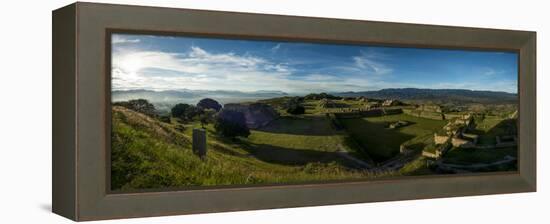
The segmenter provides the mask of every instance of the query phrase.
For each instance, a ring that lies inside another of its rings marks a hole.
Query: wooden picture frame
[[[138,217],[292,207],[434,198],[524,192],[536,192],[536,32],[363,21],[255,14],[166,8],[84,3],[79,2],[53,11],[53,212],[76,221]],[[159,34],[190,35],[255,39],[307,41],[325,43],[343,43],[414,47],[511,51],[519,53],[519,139],[518,172],[506,172],[460,175],[442,175],[368,181],[357,181],[258,186],[180,189],[149,192],[111,192],[109,186],[110,111],[109,38],[112,31]]]

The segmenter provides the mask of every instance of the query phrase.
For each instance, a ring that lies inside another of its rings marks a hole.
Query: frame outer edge
[[[520,114],[527,132],[521,135],[526,139],[521,156],[522,174],[432,178],[404,181],[388,181],[390,189],[384,185],[385,181],[353,184],[306,186],[289,186],[288,190],[280,187],[189,191],[130,194],[110,194],[105,191],[104,142],[108,136],[102,136],[105,103],[103,90],[105,79],[101,74],[104,69],[104,31],[108,28],[160,31],[186,31],[206,34],[225,24],[238,26],[214,30],[221,34],[230,28],[229,36],[237,37],[243,35],[266,37],[269,30],[281,31],[285,26],[271,26],[260,31],[251,29],[261,24],[298,22],[288,34],[279,34],[272,38],[291,39],[295,35],[304,40],[311,38],[338,40],[333,34],[321,33],[325,29],[319,25],[321,19],[313,18],[193,10],[86,3],[78,3],[76,11],[76,30],[75,69],[79,74],[73,73],[76,97],[73,107],[76,111],[72,118],[78,119],[75,124],[78,150],[74,150],[73,162],[78,175],[86,178],[75,179],[76,220],[92,220],[152,216],[173,215],[258,209],[279,208],[418,199],[503,193],[529,192],[534,190],[536,176],[534,172],[535,138],[528,136],[535,134],[535,117],[529,119],[530,114],[534,116],[535,101],[530,99],[521,105]],[[522,53],[520,87],[533,88],[535,83],[534,68],[534,42],[528,47],[532,32],[479,29],[361,21],[322,19],[330,22],[330,26],[345,24],[350,27],[365,26],[371,27],[371,32],[364,32],[345,39],[360,41],[362,35],[373,41],[382,40],[390,33],[404,34],[396,43],[406,40],[407,36],[413,38],[413,42],[407,41],[408,45],[417,44],[424,46],[428,42],[438,43],[438,38],[444,38],[439,47],[458,47],[465,45],[474,48],[503,48]],[[203,20],[207,16],[230,19],[209,29],[210,20]],[[536,90],[520,91],[521,96],[535,96]],[[261,18],[259,22],[246,22],[255,17]],[[363,190],[373,190],[373,194],[364,194]],[[299,29],[313,23],[313,28]],[[348,33],[345,29],[335,33]],[[248,203],[236,203],[237,199]],[[421,32],[435,31],[428,34]]]
[[[78,220],[77,204],[76,167],[76,91],[76,8],[76,4],[72,4],[56,10],[52,11],[52,212],[72,220]]]
[[[525,140],[526,145],[520,144],[520,147],[525,146],[520,150],[519,150],[522,163],[520,166],[520,171],[521,175],[530,187],[532,191],[537,191],[537,175],[536,170],[537,166],[536,157],[536,151],[537,127],[536,118],[537,114],[536,99],[536,81],[537,77],[536,66],[536,32],[529,32],[528,36],[524,45],[522,46],[520,54],[521,62],[520,75],[520,88],[521,96],[525,101],[525,105],[520,105],[520,116],[520,120],[526,121],[519,124],[523,126],[518,130],[522,130],[520,138],[520,143],[523,136]]]

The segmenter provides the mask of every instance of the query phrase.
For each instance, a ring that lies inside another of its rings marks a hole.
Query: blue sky
[[[113,34],[112,39],[112,85],[115,90],[139,89],[162,90],[192,89],[197,90],[233,90],[246,92],[261,91],[282,91],[293,94],[301,94],[313,92],[335,92],[377,90],[387,88],[411,88],[490,90],[517,93],[517,53],[474,51],[387,47],[360,45],[348,45],[240,40],[141,35]]]

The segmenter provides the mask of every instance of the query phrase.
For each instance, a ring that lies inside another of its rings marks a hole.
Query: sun
[[[139,71],[144,68],[145,64],[145,61],[141,58],[143,57],[138,57],[137,55],[127,54],[117,60],[114,64],[126,73],[132,74],[136,74]]]

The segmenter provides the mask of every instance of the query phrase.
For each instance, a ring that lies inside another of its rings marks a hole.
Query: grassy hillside
[[[282,135],[275,132],[280,129],[275,125],[272,129],[253,131],[249,139],[243,139],[236,142],[218,137],[214,134],[211,126],[207,126],[208,134],[208,152],[206,158],[202,160],[191,152],[190,130],[199,124],[191,124],[186,126],[186,130],[182,132],[176,130],[177,123],[163,123],[147,116],[121,107],[113,106],[112,137],[112,189],[117,190],[161,188],[169,187],[226,185],[262,183],[292,183],[308,181],[352,179],[359,178],[375,178],[367,172],[355,169],[346,161],[335,154],[333,147],[327,147],[331,144],[338,147],[339,137],[332,140],[320,141],[320,137],[300,135],[296,133],[286,136],[287,141],[278,142],[269,135]],[[320,145],[329,144],[320,151],[315,151],[312,146],[307,146],[302,141]],[[281,127],[285,127],[284,122],[300,122],[300,120],[282,120]],[[321,137],[323,132],[318,132]]]

